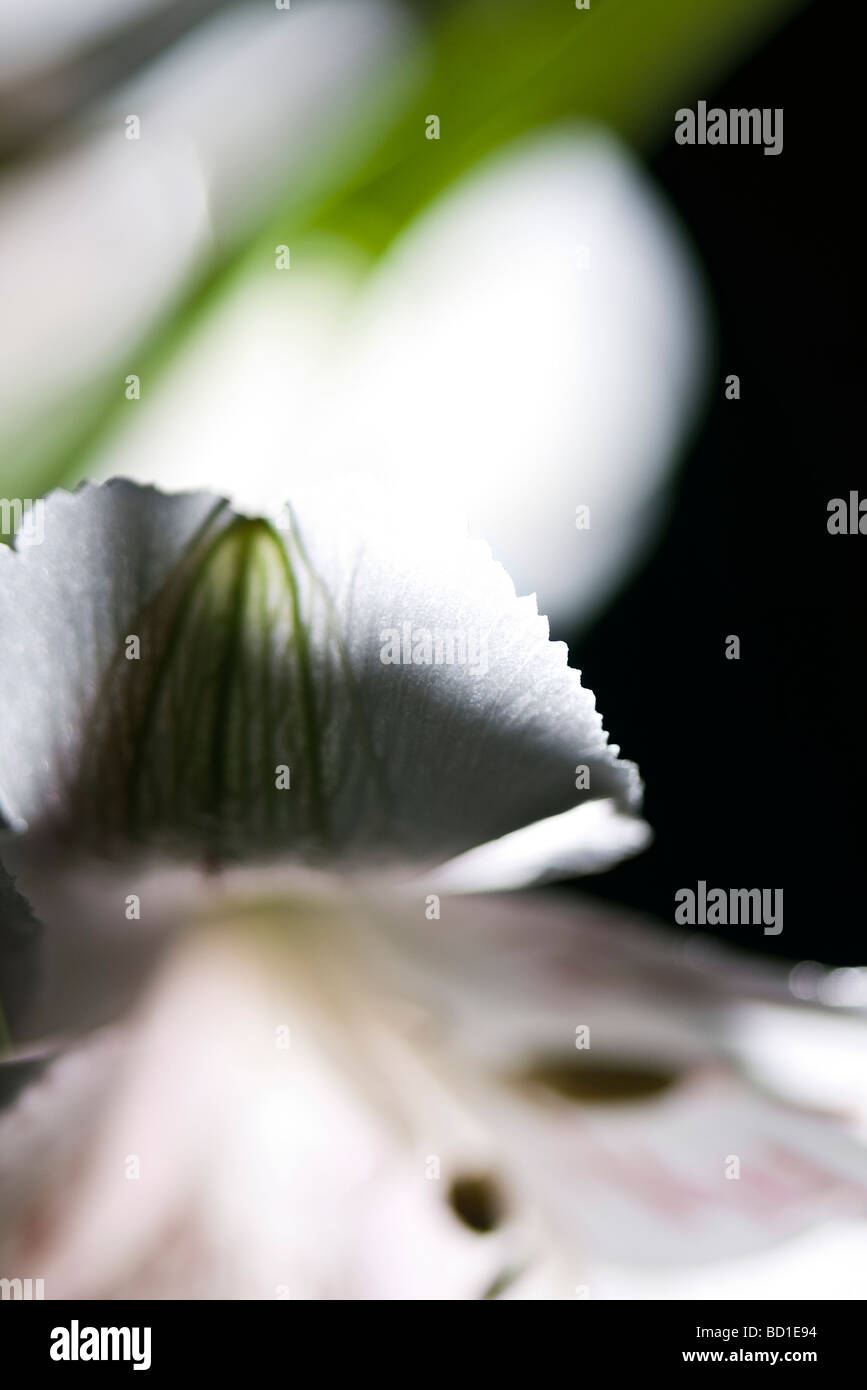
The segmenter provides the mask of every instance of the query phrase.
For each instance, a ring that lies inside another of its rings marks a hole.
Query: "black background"
[[[706,416],[683,464],[673,512],[654,556],[591,632],[571,641],[573,656],[624,754],[638,762],[646,782],[646,812],[657,839],[648,853],[580,886],[673,920],[675,891],[705,878],[710,886],[784,888],[784,931],[774,938],[750,928],[706,928],[743,946],[834,963],[864,964],[865,730],[863,586],[867,536],[832,536],[827,532],[828,500],[867,487],[863,463],[860,317],[854,298],[863,253],[860,220],[862,86],[853,27],[856,9],[822,3],[799,13],[721,87],[684,91],[679,105],[784,107],[784,149],[769,157],[757,146],[678,146],[672,137],[651,164],[704,261],[718,322],[719,360]],[[740,376],[741,400],[725,400],[723,379],[732,372]],[[741,636],[741,660],[724,659],[726,635]]]

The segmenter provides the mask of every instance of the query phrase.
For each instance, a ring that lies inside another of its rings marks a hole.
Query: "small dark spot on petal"
[[[621,1103],[652,1098],[665,1091],[679,1079],[679,1073],[665,1068],[631,1064],[627,1066],[591,1063],[582,1057],[576,1059],[566,1058],[541,1059],[512,1079],[524,1089],[552,1093],[564,1099],[594,1104]]]
[[[460,1174],[453,1179],[449,1189],[448,1200],[455,1215],[469,1228],[478,1233],[489,1233],[502,1222],[505,1212],[502,1194],[492,1175],[484,1173]]]

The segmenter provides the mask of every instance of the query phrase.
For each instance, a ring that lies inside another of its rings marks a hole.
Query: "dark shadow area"
[[[573,656],[626,756],[637,759],[647,783],[646,812],[658,838],[649,853],[581,886],[604,897],[630,903],[673,923],[675,891],[704,879],[710,886],[784,888],[785,918],[782,935],[766,938],[755,927],[706,928],[747,947],[838,963],[864,962],[863,870],[865,753],[864,594],[867,536],[828,534],[828,500],[867,488],[862,456],[862,384],[855,354],[861,335],[855,304],[858,170],[854,15],[852,8],[815,4],[799,15],[721,88],[683,92],[683,104],[785,108],[785,145],[778,158],[751,147],[682,147],[669,140],[652,167],[689,230],[707,269],[719,324],[719,368],[704,426],[683,467],[671,520],[654,558],[589,634],[572,642]],[[723,379],[731,372],[740,376],[741,400],[725,400]],[[725,660],[725,638],[741,637],[741,660]]]

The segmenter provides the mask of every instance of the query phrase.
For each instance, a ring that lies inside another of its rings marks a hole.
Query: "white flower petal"
[[[510,1103],[488,1116],[508,1138],[510,1159],[526,1179],[525,1195],[543,1208],[561,1239],[604,1259],[635,1264],[699,1264],[769,1247],[815,1224],[867,1212],[867,1153],[832,1121],[795,1109],[752,1088],[742,1076],[722,1070],[694,1074],[660,1098],[640,1104],[576,1106],[575,1102],[539,1099],[532,1121],[525,1104]]]
[[[9,5],[0,9],[0,79],[8,81],[22,72],[35,71],[59,64],[65,59],[118,29],[159,4],[161,0],[86,0],[74,6],[58,9],[51,0],[32,0],[26,7],[17,12]]]
[[[286,531],[237,517],[211,496],[169,497],[118,482],[47,499],[42,544],[0,554],[0,707],[0,808],[10,826],[103,852],[152,844],[215,861],[265,855],[393,865],[432,864],[590,800],[614,799],[623,812],[635,812],[641,795],[637,771],[609,745],[593,701],[529,599],[518,600],[504,570],[447,518],[418,518],[370,491],[298,489]],[[593,841],[593,867],[637,848],[632,826],[610,816],[606,838]],[[551,869],[568,866],[561,841]]]
[[[3,179],[0,219],[0,298],[4,305],[4,334],[0,359],[1,452],[19,456],[34,434],[49,427],[61,438],[71,416],[82,407],[82,393],[113,369],[121,401],[126,375],[141,373],[136,358],[139,342],[169,308],[186,278],[203,271],[215,247],[230,247],[264,211],[277,186],[300,198],[315,198],[370,147],[416,72],[412,23],[395,6],[375,0],[323,0],[313,5],[296,2],[290,15],[270,7],[239,6],[214,17],[113,96],[94,118],[99,131],[38,167]],[[126,119],[133,114],[140,120],[139,139],[126,139]],[[152,385],[146,378],[140,384],[144,399]]]
[[[205,494],[166,497],[148,489],[121,484],[69,494],[55,491],[47,500],[32,543],[17,552],[0,549],[0,707],[4,711],[0,744],[0,813],[13,830],[22,831],[49,818],[68,814],[70,789],[77,783],[89,749],[106,714],[105,683],[117,662],[125,662],[128,636],[140,635],[146,609],[167,586],[200,536],[225,526],[232,518],[226,503]]]
[[[388,255],[366,295],[347,369],[345,416],[352,428],[351,468],[413,482],[420,510],[431,495],[449,494],[511,573],[519,592],[537,592],[541,610],[560,622],[588,616],[638,557],[657,521],[661,490],[696,405],[707,353],[704,309],[691,256],[671,213],[623,146],[599,129],[567,126],[525,138],[475,167],[412,225]],[[576,507],[590,506],[590,529],[576,529]]]
[[[198,258],[204,258],[210,238],[206,188],[194,150],[184,142],[126,141],[121,124],[111,135],[98,135],[80,146],[3,180],[0,220],[0,293],[5,307],[3,336],[0,345],[0,401],[4,455],[13,456],[10,440],[43,424],[37,415],[63,402],[65,419],[57,424],[58,431],[80,407],[80,394],[113,363],[118,397],[122,399],[126,375],[137,371],[132,357],[135,345],[169,303]]]
[[[278,273],[270,263],[261,273],[248,275],[221,297],[193,332],[167,373],[152,384],[121,431],[109,440],[91,466],[95,480],[123,476],[171,490],[179,486],[219,491],[243,511],[266,514],[278,511],[297,479],[316,474],[322,463],[323,438],[329,421],[342,406],[334,397],[334,360],[341,347],[341,330],[351,311],[363,264],[343,247],[308,243],[291,248],[291,271]]]
[[[316,991],[328,992],[327,977],[319,974],[308,997],[303,963],[289,977],[280,945],[264,942],[252,926],[233,935],[201,934],[177,954],[126,1044],[109,1037],[58,1063],[0,1122],[0,1185],[4,1192],[0,1245],[3,1268],[40,1267],[48,1297],[315,1298],[480,1298],[509,1256],[506,1233],[482,1240],[456,1219],[448,1204],[455,1132],[450,1119],[433,1120],[438,1106],[434,1091],[420,1093],[417,1075],[403,1114],[425,1110],[436,1134],[443,1175],[427,1170],[420,1134],[413,1145],[352,1081],[371,1049],[388,1065],[360,976],[346,1014],[327,1017],[317,1008]],[[304,937],[304,922],[291,923]]]
[[[621,855],[640,852],[648,846],[652,837],[650,828],[644,821],[623,813],[612,800],[604,800],[586,803],[553,817],[542,820],[468,851],[427,874],[423,882],[428,887],[449,893],[488,892],[533,886],[553,879],[597,872],[609,866],[612,844]]]
[[[349,294],[359,268],[345,248],[307,243],[295,248],[290,272],[249,278],[184,353],[175,370],[99,460],[98,476],[121,473],[164,486],[197,485],[218,488],[244,508],[292,494],[296,479],[327,478],[336,493],[360,475],[406,493],[417,514],[442,507],[465,513],[523,592],[537,592],[541,610],[560,623],[588,618],[653,537],[670,468],[695,411],[707,354],[705,312],[690,254],[670,213],[620,143],[598,129],[566,126],[521,140],[475,167],[412,223],[368,281]],[[590,507],[590,528],[577,529],[577,506]]]
[[[229,241],[258,220],[278,188],[309,197],[335,180],[335,162],[342,170],[364,154],[418,74],[414,27],[405,10],[388,0],[295,0],[291,15],[272,7],[235,7],[213,16],[110,99],[112,114],[121,122],[126,112],[135,111],[155,137],[168,143],[183,139],[195,149],[207,183],[214,230],[218,240]]]
[[[465,1104],[487,1129],[520,1203],[546,1215],[550,1240],[564,1250],[625,1264],[696,1264],[767,1248],[811,1226],[867,1211],[867,1150],[844,1119],[808,1110],[754,1084],[735,1062],[744,1007],[751,997],[785,997],[786,968],[756,965],[731,951],[720,951],[716,965],[693,960],[686,943],[617,910],[531,897],[443,899],[441,921],[420,924],[402,937],[416,997],[450,1020],[443,1049],[459,1061],[454,1074]],[[790,1006],[792,1019],[808,1025],[813,1011]]]
[[[199,931],[184,940],[121,1051],[105,1044],[56,1064],[0,1121],[0,1189],[4,1194],[0,1255],[8,1267],[41,1269],[49,1296],[180,1297],[479,1298],[496,1285],[500,1296],[570,1298],[593,1274],[587,1257],[623,1264],[684,1265],[761,1250],[817,1223],[862,1211],[867,1201],[867,1155],[836,1120],[805,1112],[754,1089],[726,1059],[726,1031],[743,996],[737,962],[720,979],[691,965],[668,940],[588,909],[552,908],[539,898],[446,901],[442,921],[413,926],[405,910],[367,898],[360,885],[341,895],[326,886],[283,901],[211,896]],[[495,1183],[505,1199],[490,1232],[472,1235],[456,1217],[455,1178],[476,1174]],[[575,1049],[576,1021],[590,1027],[590,1047]]]

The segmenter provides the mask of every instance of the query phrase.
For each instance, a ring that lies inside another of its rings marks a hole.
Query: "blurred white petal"
[[[295,4],[290,12],[246,6],[215,17],[116,94],[96,117],[100,133],[26,171],[3,179],[0,219],[0,297],[4,304],[4,331],[0,354],[0,406],[4,415],[3,438],[14,439],[40,407],[76,408],[75,394],[111,367],[121,396],[126,375],[136,373],[135,346],[172,303],[187,276],[204,271],[214,242],[231,243],[257,218],[276,183],[300,199],[311,196],[368,148],[416,72],[411,26],[399,10],[379,0],[329,0],[315,5]],[[139,139],[126,139],[126,117],[140,118]]]
[[[121,125],[114,134],[98,136],[74,150],[4,178],[0,203],[0,296],[4,305],[3,335],[0,339],[0,405],[9,434],[42,404],[53,402],[84,387],[106,363],[116,363],[118,395],[124,390],[124,377],[136,368],[126,355],[174,294],[209,239],[207,192],[194,148],[180,140],[171,144],[125,141]]]
[[[298,472],[330,479],[335,491],[360,474],[404,491],[419,514],[444,505],[461,509],[514,577],[519,592],[537,592],[541,610],[559,621],[588,617],[652,539],[670,469],[695,412],[707,354],[704,307],[690,253],[672,216],[631,157],[613,137],[594,129],[564,127],[522,140],[473,169],[410,226],[351,304],[334,313],[351,282],[351,261],[334,254],[334,290],[325,290],[328,248],[300,246],[287,273],[272,273],[241,286],[238,305],[224,307],[179,366],[180,373],[99,461],[99,476],[120,472],[159,484],[197,482],[222,488],[245,507],[278,498]],[[295,364],[310,334],[315,348],[302,376]],[[576,507],[590,507],[590,529],[576,528]],[[252,367],[266,355],[269,359],[258,378]]]
[[[852,1117],[857,1124],[859,1136],[867,1143],[867,1029],[864,1011],[840,1015],[826,1009],[813,1009],[797,1012],[780,1005],[757,1004],[744,1001],[739,1013],[735,1035],[735,1050],[759,1081],[791,1099]]]
[[[527,138],[490,159],[447,193],[394,247],[369,292],[348,385],[356,444],[352,466],[413,479],[420,508],[429,494],[448,489],[465,507],[474,531],[489,541],[522,592],[536,591],[542,611],[559,621],[590,614],[653,534],[661,488],[694,411],[704,366],[706,330],[695,271],[675,218],[625,148],[600,130],[567,127]],[[590,529],[576,530],[576,508],[590,506]]]
[[[131,1045],[107,1038],[57,1065],[4,1119],[0,1184],[16,1205],[6,1205],[0,1250],[4,1267],[35,1260],[44,1270],[47,1297],[79,1296],[301,1298],[480,1298],[506,1260],[505,1235],[482,1240],[458,1221],[447,1205],[449,1181],[468,1149],[450,1111],[439,1108],[435,1085],[415,1073],[412,1090],[394,1097],[392,1118],[354,1083],[362,1065],[377,1086],[380,1067],[397,1066],[399,1045],[371,1015],[362,972],[347,995],[337,959],[318,957],[319,974],[308,998],[303,964],[292,980],[280,951],[240,932],[230,939],[212,932],[181,949],[138,1023]],[[413,1114],[426,1114],[442,1165],[440,1177],[427,1168],[423,1133],[401,1129]],[[348,1013],[329,1017],[317,1008],[317,990],[329,995],[328,969]],[[65,1126],[55,1145],[54,1125]],[[303,954],[290,944],[289,960]]]
[[[276,186],[307,196],[325,180],[335,181],[335,159],[344,165],[359,156],[369,145],[419,72],[413,27],[404,9],[388,0],[295,0],[290,13],[271,6],[238,6],[200,26],[110,101],[108,110],[120,126],[129,111],[141,116],[142,136],[170,144],[181,138],[195,149],[207,186],[214,233],[219,240],[230,241],[254,221]]]
[[[0,1251],[5,1266],[40,1270],[48,1296],[320,1298],[477,1298],[504,1280],[503,1296],[571,1298],[599,1267],[684,1264],[743,1255],[791,1238],[808,1226],[865,1211],[867,1155],[836,1122],[793,1108],[756,1089],[728,1062],[726,1037],[739,1003],[736,965],[726,986],[678,961],[670,938],[536,898],[445,901],[442,921],[429,924],[356,888],[347,894],[307,885],[301,893],[257,898],[208,889],[199,929],[183,939],[127,1039],[107,1036],[50,1069],[0,1121],[0,1187],[5,1195]],[[499,1209],[485,1234],[457,1218],[452,1180],[474,1173],[496,1184]],[[590,1020],[591,1046],[576,1050],[575,1027]]]
[[[0,80],[7,80],[30,70],[50,67],[89,44],[121,28],[139,15],[162,5],[163,0],[77,0],[74,5],[57,5],[54,0],[29,0],[25,6],[6,0],[0,8]]]
[[[688,1264],[719,1260],[766,1248],[816,1224],[867,1214],[867,1153],[850,1119],[803,1108],[810,1098],[790,1070],[782,1095],[754,1084],[750,1071],[779,1082],[783,1067],[766,1068],[763,1037],[743,1038],[744,1010],[759,1011],[758,999],[784,996],[785,966],[770,964],[755,972],[734,951],[718,950],[715,966],[693,962],[686,942],[620,910],[527,897],[444,899],[441,922],[413,931],[416,995],[449,1017],[449,1045],[460,1059],[462,1083],[472,1096],[472,1111],[496,1136],[496,1150],[525,1203],[547,1216],[551,1241],[592,1258],[629,1264]],[[829,1047],[845,1052],[847,1027],[831,1016],[790,1005],[781,1012],[792,1032],[810,1038],[823,1019]],[[861,1051],[867,1044],[867,1023],[856,1024]]]
[[[798,1111],[754,1090],[739,1075],[711,1071],[693,1075],[659,1099],[578,1114],[574,1102],[551,1101],[548,1116],[528,1125],[525,1108],[511,1101],[498,1113],[500,1128],[511,1136],[510,1159],[563,1240],[609,1260],[642,1264],[703,1263],[766,1248],[820,1222],[867,1213],[867,1152],[825,1118]]]
[[[297,481],[316,474],[323,461],[323,435],[334,412],[343,408],[334,396],[334,358],[340,350],[343,323],[352,311],[364,263],[340,244],[292,247],[292,270],[282,273],[272,267],[249,277],[217,303],[195,330],[172,367],[137,404],[135,416],[100,453],[89,474],[95,478],[123,476],[169,489],[183,487],[220,490],[248,512],[275,513],[292,494]]]

